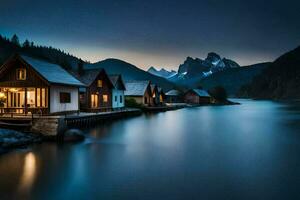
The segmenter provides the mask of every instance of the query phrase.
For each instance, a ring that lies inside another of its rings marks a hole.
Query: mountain
[[[221,86],[225,88],[229,96],[234,97],[232,96],[236,96],[237,93],[242,86],[251,82],[253,78],[254,77],[262,72],[266,67],[270,65],[270,63],[260,63],[258,64],[236,68],[232,68],[214,73],[210,76],[204,78],[200,80],[190,80],[189,84],[193,87],[202,87],[208,90],[212,88],[217,86]]]
[[[35,43],[27,41],[22,45],[17,42],[12,42],[12,40],[5,38],[0,35],[0,66],[12,55],[16,53],[23,54],[32,57],[38,58],[53,63],[60,65],[70,72],[76,71],[78,67],[78,63],[83,62],[84,68],[104,68],[108,73],[113,74],[121,74],[125,80],[135,79],[136,80],[149,80],[159,85],[165,90],[176,88],[175,84],[161,77],[158,77],[140,69],[133,65],[124,61],[116,59],[109,59],[105,60],[95,63],[84,62],[80,59],[61,50],[51,47],[33,45]]]
[[[185,85],[189,85],[189,82],[193,79],[201,80],[202,79],[211,75],[215,73],[233,68],[238,68],[241,66],[234,61],[226,58],[222,58],[219,54],[212,52],[208,53],[207,57],[203,60],[204,59],[197,58],[187,57],[183,64],[179,66],[177,74],[172,76],[173,77],[168,78],[170,81]]]
[[[114,59],[110,58],[112,59],[108,59],[94,63],[88,63],[84,65],[84,68],[87,69],[103,68],[104,69],[110,74],[122,74],[123,78],[126,80],[152,80],[150,81],[156,84],[157,84],[165,90],[167,91],[171,89],[176,88],[175,84],[169,81],[164,78],[151,74],[131,64],[121,60],[117,59]]]
[[[169,71],[163,68],[162,68],[159,70],[158,70],[154,67],[152,66],[146,71],[154,75],[168,79],[177,74],[177,72],[173,70]]]
[[[300,45],[299,47],[281,56],[272,63],[266,68],[262,72],[262,73],[256,76],[251,83],[242,87],[239,92],[239,96],[243,97],[247,97],[263,99],[300,99]]]

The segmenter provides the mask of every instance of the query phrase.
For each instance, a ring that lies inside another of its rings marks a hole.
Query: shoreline
[[[50,137],[42,134],[44,133],[24,132],[19,130],[15,130],[6,128],[0,128],[0,155],[18,149],[27,148],[29,145],[34,144],[46,142],[64,142],[68,143],[73,142],[78,142],[85,139],[84,133],[83,135],[79,127],[75,126],[73,127],[69,127],[64,131],[63,135],[58,135],[52,136]],[[240,105],[240,103],[234,102],[228,100],[228,101],[221,103],[213,103],[201,105],[197,104],[189,104],[173,105],[156,107],[152,107],[141,109],[139,114],[152,112],[153,113],[164,112],[182,109],[183,108],[190,108],[204,106],[217,106],[236,105]],[[131,115],[127,113],[123,113],[125,114],[111,119],[113,120],[117,118],[124,117],[136,116],[137,115]],[[110,116],[103,113],[104,118],[110,119]],[[92,127],[91,123],[89,126]]]

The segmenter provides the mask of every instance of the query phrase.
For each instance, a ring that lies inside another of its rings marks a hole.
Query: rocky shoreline
[[[78,142],[84,140],[85,138],[84,134],[79,130],[77,129],[73,129],[67,130],[64,134],[62,138],[52,137],[46,137],[41,135],[25,132],[27,133],[25,133],[18,131],[7,129],[0,129],[0,154],[5,153],[11,150],[21,148],[25,148],[29,145],[36,143],[41,143],[45,141],[54,142]]]
[[[25,133],[13,130],[5,129],[0,129],[0,154],[3,153],[4,153],[12,149],[28,147],[27,146],[34,143],[38,143],[42,142],[42,137],[38,135],[30,133]]]

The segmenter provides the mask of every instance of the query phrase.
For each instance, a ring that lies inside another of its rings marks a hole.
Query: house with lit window
[[[9,113],[28,114],[48,114],[72,112],[77,112],[79,109],[79,87],[85,86],[83,84],[60,66],[59,65],[50,63],[46,61],[26,56],[16,54],[7,60],[0,68],[0,110],[1,114]]]
[[[125,105],[125,100],[124,93],[126,89],[125,87],[125,83],[124,83],[121,75],[109,75],[110,80],[112,83],[114,87],[112,90],[112,108],[115,109],[119,109],[124,107]]]
[[[207,91],[206,91],[202,89],[191,89],[184,93],[184,99],[185,103],[192,104],[209,104],[211,102],[211,98]]]
[[[151,103],[152,106],[155,106],[159,104],[159,99],[158,88],[156,84],[150,84],[151,92],[152,96]]]
[[[107,111],[112,109],[112,91],[114,87],[109,77],[104,69],[100,68],[101,69],[88,69],[83,71],[82,74],[75,74],[76,78],[86,85],[86,87],[81,87],[80,90],[80,108],[82,111],[89,112],[94,112]]]
[[[160,87],[158,87],[158,91],[159,101],[160,106],[161,105],[165,103],[165,97],[166,99],[165,94],[162,88]]]
[[[125,89],[126,87],[125,94],[125,99],[130,100],[135,100],[135,102],[144,106],[151,106],[152,93],[151,92],[150,81],[126,81],[125,84]]]

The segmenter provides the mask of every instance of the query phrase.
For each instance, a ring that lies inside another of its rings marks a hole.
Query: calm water
[[[276,103],[268,101],[240,101],[244,104],[240,106],[208,107],[191,108],[150,115],[145,115],[138,117],[113,122],[87,132],[89,137],[83,143],[63,145],[49,144],[36,145],[25,150],[20,150],[0,156],[0,199],[67,199],[241,199],[300,199],[300,107],[294,104]]]

